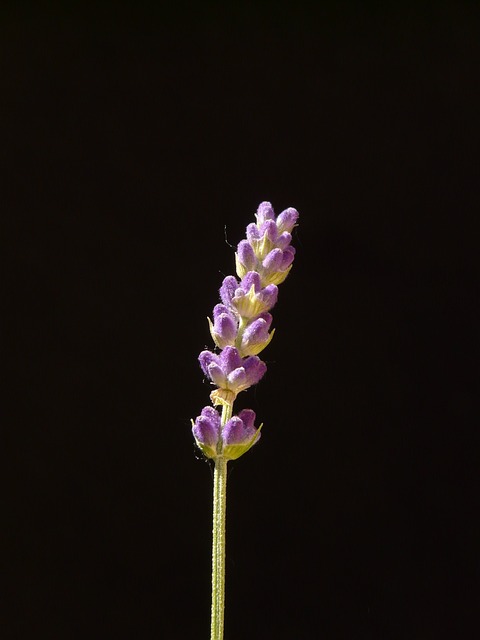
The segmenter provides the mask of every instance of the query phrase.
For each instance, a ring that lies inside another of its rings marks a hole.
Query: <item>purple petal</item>
[[[276,248],[269,252],[263,261],[262,266],[270,271],[274,272],[279,271],[282,263],[283,257],[283,252],[280,248]]]
[[[254,424],[256,417],[256,415],[254,411],[250,409],[244,409],[239,412],[238,416],[242,421],[244,425],[244,428],[252,433],[256,431]]]
[[[228,383],[229,387],[238,392],[250,386],[251,386],[248,382],[246,374],[244,367],[238,367],[231,372],[228,376]]]
[[[229,308],[223,304],[216,304],[213,310],[213,314],[214,320],[219,316],[226,313],[231,315],[231,312]]]
[[[220,358],[213,353],[207,350],[200,352],[198,358],[199,362],[202,369],[205,375],[209,376],[208,368],[211,363],[214,362],[218,363],[219,359]]]
[[[274,334],[269,334],[269,330],[272,320],[272,316],[265,312],[262,316],[252,321],[246,328],[242,335],[241,344],[242,356],[258,355],[269,343]]]
[[[248,241],[250,242],[254,242],[260,240],[261,236],[260,232],[256,224],[255,223],[251,223],[247,226],[246,231],[246,236]]]
[[[256,265],[256,259],[254,251],[250,243],[246,240],[243,240],[238,244],[237,251],[240,262],[244,265],[247,270],[254,270]]]
[[[192,429],[194,436],[199,442],[208,446],[215,446],[218,441],[220,430],[221,420],[217,411],[211,407],[205,407],[202,411],[200,416],[198,416]]]
[[[215,362],[211,362],[208,366],[207,370],[207,374],[215,385],[219,387],[224,387],[226,383],[226,374],[221,366]]]
[[[227,346],[223,350],[219,356],[221,366],[226,375],[227,375],[237,368],[242,366],[242,360],[239,354],[237,349],[235,347]]]
[[[257,430],[254,425],[255,417],[255,413],[249,409],[245,409],[240,412],[238,416],[234,416],[223,426],[222,435],[224,445],[248,444],[256,434]]]
[[[216,427],[220,428],[221,423],[221,419],[220,415],[216,409],[210,406],[205,406],[201,412],[201,416],[206,418],[210,420]]]
[[[278,230],[276,224],[274,220],[266,220],[260,228],[260,232],[262,237],[266,236],[272,243],[276,242],[278,235]]]
[[[273,319],[271,314],[267,312],[263,312],[265,313],[260,314],[259,318],[265,320],[265,321],[267,325],[267,329],[270,329],[271,324]]]
[[[269,219],[274,220],[275,216],[273,208],[270,202],[264,201],[258,207],[256,216],[257,220],[257,223],[259,226],[264,222]]]
[[[211,427],[210,423],[204,419],[200,417],[196,421],[192,429],[192,433],[197,441],[202,444],[211,447],[215,447],[218,441],[218,435],[215,430]]]
[[[258,318],[248,325],[243,334],[242,343],[244,342],[248,345],[252,344],[256,344],[264,342],[269,338],[268,331],[271,321],[271,316],[269,313],[270,319],[270,324],[263,318]]]
[[[282,261],[280,269],[282,271],[284,271],[290,266],[294,259],[295,253],[295,248],[290,246],[286,248],[283,252]]]
[[[283,250],[290,245],[292,238],[291,234],[287,232],[283,232],[277,237],[276,244],[277,247]]]
[[[256,356],[250,356],[244,359],[243,364],[249,385],[252,386],[258,383],[265,373],[267,369],[266,364]]]
[[[243,278],[241,282],[241,288],[245,294],[248,293],[252,285],[254,286],[255,293],[256,292],[260,291],[261,287],[261,282],[260,275],[255,271],[249,271]]]
[[[248,442],[245,431],[243,421],[238,416],[233,416],[224,426],[222,432],[222,437],[224,445],[239,444]]]
[[[276,304],[278,296],[278,286],[271,284],[266,287],[260,291],[257,295],[259,300],[264,304],[266,309],[270,309]]]
[[[279,232],[283,233],[284,231],[291,232],[299,216],[298,210],[290,207],[280,213],[276,220],[276,224]]]
[[[237,324],[233,314],[226,309],[223,305],[218,305],[214,310],[214,331],[224,344],[234,341],[237,333]],[[219,313],[217,307],[221,307],[226,310]]]
[[[227,276],[223,281],[222,285],[220,289],[220,296],[223,303],[227,307],[231,306],[231,301],[239,284],[234,276]]]

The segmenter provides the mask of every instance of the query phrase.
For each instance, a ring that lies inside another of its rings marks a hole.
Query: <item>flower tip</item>
[[[257,221],[257,225],[260,225],[267,220],[275,220],[275,214],[271,203],[267,201],[264,201],[258,206],[256,215]]]
[[[295,225],[299,216],[299,212],[293,207],[289,207],[280,213],[276,221],[277,227],[280,234],[286,232],[290,233]]]

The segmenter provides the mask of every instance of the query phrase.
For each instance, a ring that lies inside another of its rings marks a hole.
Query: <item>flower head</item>
[[[249,224],[246,229],[246,239],[240,241],[235,257],[238,280],[234,275],[225,276],[219,291],[221,302],[213,308],[213,320],[208,319],[211,336],[220,353],[204,350],[199,354],[199,363],[204,373],[217,388],[209,395],[214,406],[222,405],[222,418],[214,407],[205,407],[193,425],[193,432],[197,442],[207,457],[223,456],[232,459],[239,457],[259,439],[259,430],[254,427],[255,413],[247,408],[232,418],[232,407],[237,394],[260,382],[268,367],[257,355],[271,342],[275,330],[271,330],[272,320],[271,311],[278,299],[278,285],[284,281],[290,271],[296,250],[291,246],[291,233],[298,219],[298,212],[292,208],[285,209],[277,217],[269,201],[259,204],[256,215],[256,223]]]

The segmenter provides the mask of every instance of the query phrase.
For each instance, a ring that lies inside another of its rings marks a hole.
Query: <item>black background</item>
[[[249,638],[421,640],[477,637],[480,588],[478,544],[478,299],[479,111],[480,13],[477,3],[233,3],[179,4],[172,8],[145,2],[130,5],[57,3],[21,9],[4,5],[0,14],[2,209],[6,285],[3,336],[5,415],[2,431],[1,638],[156,638],[171,640],[209,637],[212,472],[194,449],[189,423],[208,402],[209,386],[198,367],[197,353],[213,346],[206,326],[223,276],[234,272],[234,249],[261,200],[271,201],[277,213],[291,205],[301,212],[294,238],[297,257],[274,310],[275,339],[263,354],[269,371],[259,385],[239,397],[238,407],[251,406],[264,424],[262,442],[229,469],[226,640]]]

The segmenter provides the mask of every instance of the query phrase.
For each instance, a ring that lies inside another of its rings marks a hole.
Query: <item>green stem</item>
[[[223,443],[219,443],[219,455],[215,458],[213,505],[213,532],[212,555],[212,597],[211,620],[211,640],[223,640],[225,597],[225,550],[226,530],[225,526],[226,518],[226,495],[227,473],[227,460],[221,453],[220,447],[223,447]],[[222,427],[231,418],[233,405],[224,405],[222,412]]]

